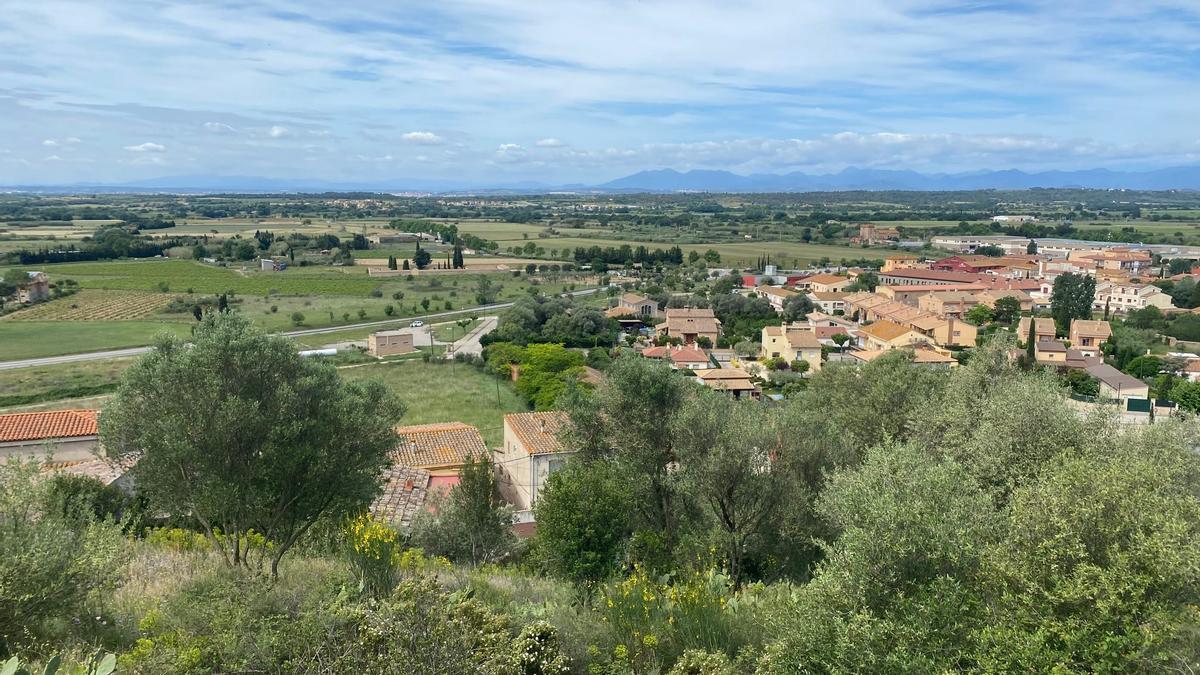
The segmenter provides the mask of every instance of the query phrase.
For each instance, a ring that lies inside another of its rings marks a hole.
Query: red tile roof
[[[396,427],[396,431],[400,438],[397,448],[391,453],[393,464],[419,468],[452,467],[460,466],[466,463],[469,457],[487,453],[486,445],[476,427],[459,422]]]
[[[8,414],[0,415],[0,442],[17,442],[93,436],[98,435],[97,420],[99,411],[92,409],[67,410]]]
[[[375,517],[403,527],[409,527],[417,513],[424,508],[430,485],[430,474],[425,470],[402,466],[393,466],[384,471],[383,478],[383,488],[380,494],[371,505],[370,512]]]
[[[567,415],[560,411],[517,413],[505,415],[504,419],[530,455],[550,454],[562,451],[563,447],[558,437],[560,432],[567,421]]]

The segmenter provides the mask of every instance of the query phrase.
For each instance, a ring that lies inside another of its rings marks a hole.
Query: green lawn
[[[190,336],[190,324],[179,322],[128,321],[93,321],[83,322],[61,321],[5,321],[0,324],[0,361],[24,359],[138,346],[150,344],[158,333],[167,332],[182,336]]]
[[[402,421],[405,425],[458,421],[477,426],[490,447],[499,447],[502,441],[502,419],[504,414],[529,410],[509,384],[485,374],[474,367],[448,363],[427,364],[421,361],[405,361],[342,369],[338,372],[348,379],[377,378],[394,390],[408,407]]]

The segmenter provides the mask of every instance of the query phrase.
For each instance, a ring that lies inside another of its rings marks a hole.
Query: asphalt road
[[[331,333],[362,328],[393,326],[418,319],[424,321],[428,324],[433,320],[465,315],[490,313],[494,311],[510,307],[515,303],[505,302],[458,310],[440,312],[414,317],[405,317],[322,328],[305,329],[283,332],[282,336],[295,337]],[[136,356],[149,352],[151,348],[147,346],[30,359],[0,362],[1,370],[120,358]],[[595,288],[572,292],[571,295],[578,297],[594,294],[602,289]]]

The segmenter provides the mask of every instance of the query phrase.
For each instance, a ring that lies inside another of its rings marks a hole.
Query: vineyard
[[[333,295],[365,297],[381,283],[367,277],[364,270],[352,267],[345,271],[327,268],[295,268],[282,272],[239,271],[180,260],[154,260],[133,262],[99,262],[47,265],[42,268],[54,279],[74,278],[82,288],[170,293],[187,293],[212,294],[230,292],[242,295],[265,295],[269,293],[288,296]]]
[[[164,308],[170,301],[172,296],[164,293],[110,291],[92,289],[85,289],[71,296],[36,305],[5,316],[2,320],[15,321],[77,321],[134,320],[148,317]]]

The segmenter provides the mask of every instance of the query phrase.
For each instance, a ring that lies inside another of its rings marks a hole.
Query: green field
[[[405,402],[407,409],[402,421],[404,425],[459,421],[477,426],[490,447],[498,447],[502,441],[502,419],[504,414],[529,410],[508,384],[485,374],[474,367],[460,364],[442,363],[427,364],[421,361],[404,361],[341,369],[341,374],[348,379],[376,378],[388,385]]]
[[[150,344],[158,333],[167,332],[182,336],[190,336],[190,325],[181,322],[123,321],[5,321],[0,324],[0,361],[33,358],[122,348]]]
[[[701,254],[711,248],[721,253],[721,265],[743,266],[755,264],[761,256],[768,255],[781,264],[811,264],[826,256],[835,262],[844,258],[850,259],[878,257],[883,258],[889,253],[881,248],[875,250],[858,247],[815,244],[807,244],[802,242],[756,240],[743,242],[721,243],[679,244],[685,254],[694,250]],[[644,245],[651,250],[670,248],[674,243],[615,239],[597,239],[581,237],[553,237],[535,240],[537,244],[547,250],[555,249],[566,250],[569,254],[575,247],[619,247],[627,244],[633,246]],[[518,240],[501,242],[502,249],[512,245],[523,244]]]
[[[136,360],[132,358],[123,358],[4,370],[0,370],[0,408],[15,406],[24,406],[43,401],[60,401],[82,397],[92,397],[112,391],[116,386],[121,375]],[[80,404],[69,402],[58,407],[72,407]]]

